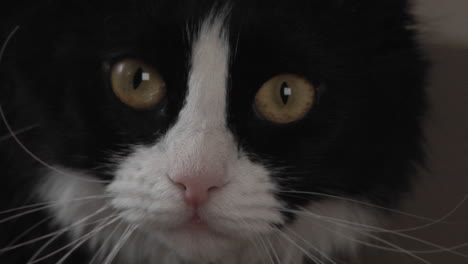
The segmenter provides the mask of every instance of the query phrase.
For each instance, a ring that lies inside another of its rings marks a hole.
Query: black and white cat
[[[348,258],[387,214],[383,208],[393,208],[408,189],[415,166],[422,161],[421,118],[424,113],[424,94],[425,64],[417,44],[407,0],[225,0],[160,0],[66,1],[42,0],[11,3],[0,19],[3,39],[0,67],[1,138],[0,145],[0,264],[43,263],[143,264],[153,263],[339,263]]]

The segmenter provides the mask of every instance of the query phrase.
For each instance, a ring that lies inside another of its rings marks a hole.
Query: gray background
[[[428,170],[420,170],[421,178],[416,184],[415,192],[407,199],[403,210],[417,215],[438,219],[449,213],[455,206],[461,202],[468,193],[468,0],[416,0],[414,11],[421,23],[419,27],[422,33],[420,38],[428,54],[430,60],[434,63],[429,88],[429,97],[431,108],[430,114],[426,121],[426,128],[428,160]],[[468,200],[443,221],[413,232],[404,233],[445,247],[468,243]],[[359,263],[371,264],[400,264],[424,263],[445,264],[468,264],[468,257],[461,257],[452,253],[444,252],[429,254],[414,254],[427,262],[419,260],[404,253],[393,253],[383,250],[366,247]],[[390,242],[405,250],[437,250],[437,248],[396,236],[383,236]],[[390,229],[397,229],[419,226],[430,223],[405,216],[398,216],[391,220]],[[457,251],[468,256],[468,246]]]

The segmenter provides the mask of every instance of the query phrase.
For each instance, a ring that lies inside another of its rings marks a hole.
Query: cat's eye
[[[311,109],[315,100],[315,86],[307,80],[297,75],[291,74],[281,74],[271,79],[264,83],[257,93],[255,99],[255,107],[258,113],[264,118],[274,123],[281,124],[291,123],[302,119]]]
[[[118,98],[124,103],[134,108],[141,109],[145,109],[153,107],[162,101],[166,93],[166,85],[163,79],[157,70],[139,60],[133,59],[125,59],[118,62],[112,67],[111,76],[111,82],[113,91]]]

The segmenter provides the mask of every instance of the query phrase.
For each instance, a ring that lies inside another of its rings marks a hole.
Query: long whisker
[[[54,216],[50,216],[46,218],[37,223],[26,230],[10,242],[9,243],[6,247],[9,247],[13,245],[17,242],[21,240],[22,238],[26,236],[35,229],[46,222],[49,221],[54,218]]]
[[[35,124],[37,125],[32,125],[18,130],[14,131],[14,134],[17,135],[27,132],[35,128],[39,127],[39,125]],[[7,140],[12,138],[12,136],[13,135],[10,134],[0,137],[0,143]]]
[[[14,215],[0,220],[0,224],[16,219],[20,217],[24,216],[40,211],[50,208],[59,203],[63,203],[61,200],[60,202],[54,203],[48,203],[48,205],[46,205],[34,208],[24,212],[20,213]],[[95,197],[91,198],[87,197],[89,198],[81,199],[81,198],[74,200],[76,201],[70,201],[72,202],[83,201],[95,199],[99,199]],[[10,211],[8,212],[11,212],[16,211],[20,209],[12,209],[4,212],[3,213]],[[26,206],[22,208],[34,207],[32,206]],[[98,197],[101,198],[103,197]]]
[[[11,134],[12,137],[21,148],[32,158],[38,162],[45,167],[53,171],[58,173],[58,174],[88,182],[99,183],[107,183],[110,181],[106,180],[99,180],[88,178],[78,176],[68,173],[57,168],[45,162],[37,156],[30,151],[18,138],[14,133],[4,113],[2,105],[0,103],[0,115],[7,129]]]
[[[249,236],[249,241],[253,244],[257,251],[260,252],[262,251],[261,247],[260,247],[255,238],[258,236],[254,236],[254,238],[250,238]],[[267,264],[265,259],[262,254],[258,254],[261,258],[262,263]]]
[[[93,230],[86,235],[81,238],[77,240],[72,242],[73,243],[79,242],[74,246],[74,247],[57,262],[57,264],[61,264],[62,263],[77,249],[83,244],[94,236],[105,228],[109,226],[122,218],[119,214],[115,214],[105,219],[106,220],[110,219],[110,218],[114,217],[114,219],[107,221],[109,222],[104,224],[102,223],[100,224]]]
[[[47,255],[33,261],[28,262],[27,264],[32,264],[37,263],[53,256],[57,254],[71,246],[75,245],[75,244],[79,246],[76,246],[61,258],[57,263],[57,264],[61,263],[72,254],[74,250],[75,250],[90,238],[98,232],[118,220],[119,218],[118,214],[115,214],[99,220],[100,223],[97,228],[96,228],[84,236],[77,239],[68,244],[63,247],[48,254]],[[115,218],[106,223],[105,222],[106,221],[111,218]],[[104,225],[101,224],[105,223]]]
[[[57,204],[84,201],[96,199],[107,198],[113,197],[110,195],[97,195],[95,196],[91,196],[76,198],[69,200],[61,200],[45,202],[38,203],[32,204],[27,205],[2,211],[1,210],[0,215],[22,210],[24,209],[35,208],[33,207],[43,206],[40,208],[46,208],[45,206],[47,205],[52,206]]]
[[[110,181],[92,179],[78,176],[68,173],[57,168],[52,166],[45,162],[30,151],[18,138],[14,133],[7,119],[6,118],[2,105],[0,103],[0,115],[7,129],[11,135],[11,136],[22,149],[31,157],[45,167],[62,175],[73,178],[88,182],[101,183],[107,183]],[[0,58],[1,60],[1,55]]]
[[[284,228],[288,230],[290,232],[295,236],[300,239],[307,244],[307,246],[311,248],[315,251],[321,255],[327,260],[331,263],[334,264],[338,264],[326,254],[322,251],[320,250],[316,247],[312,245],[306,240],[300,236],[295,232],[291,229],[285,226]]]
[[[128,226],[126,230],[124,232],[120,240],[119,240],[114,248],[108,256],[105,261],[104,264],[110,264],[117,255],[120,250],[128,239],[138,227],[139,226],[133,225],[129,226]]]
[[[278,254],[277,254],[273,244],[272,244],[271,240],[267,238],[266,241],[271,249],[274,257],[275,257],[276,262],[273,263],[280,264],[281,264],[281,262],[279,258]]]
[[[401,251],[402,252],[414,258],[419,260],[424,263],[429,264],[431,263],[409,251],[402,248],[393,243],[387,241],[376,236],[372,235],[369,233],[368,233],[365,235],[371,237],[374,239],[390,246]]]
[[[459,252],[455,251],[451,248],[446,248],[431,242],[427,241],[405,234],[382,228],[376,227],[372,227],[370,230],[385,233],[387,233],[404,238],[432,247],[436,248],[439,250],[423,251],[410,251],[413,253],[425,253],[432,252],[430,253],[441,252],[447,252],[463,257],[468,258],[468,255],[463,254]],[[361,227],[369,229],[370,228],[366,225],[345,220],[321,215],[308,211],[305,212],[312,216],[335,224],[339,224],[344,227],[353,229],[359,232],[361,229],[355,227]],[[460,248],[468,245],[468,243],[464,244],[458,245],[453,248]],[[369,233],[361,232],[366,235]],[[355,226],[354,228],[351,226]]]
[[[433,222],[423,225],[415,227],[400,229],[393,230],[393,231],[400,232],[407,232],[414,231],[427,228],[433,226],[437,224],[442,223],[446,220],[462,207],[468,199],[468,193],[457,205],[446,214],[439,218],[440,219],[435,219]]]
[[[98,214],[107,209],[107,206],[106,206],[81,219],[65,228],[60,229],[57,231],[39,237],[25,242],[10,246],[0,249],[0,254],[4,253],[4,252],[25,246],[36,242],[56,235],[61,232],[70,230],[79,225],[86,226],[91,225],[95,223],[101,221],[99,220],[93,221],[85,224],[81,224],[84,222]]]
[[[278,228],[274,227],[282,237],[291,243],[295,246],[308,257],[314,261],[320,264],[324,264],[321,260],[314,256],[309,252],[302,247],[296,242],[292,239],[285,233]]]
[[[266,245],[266,244],[261,235],[259,235],[257,236],[266,253],[268,258],[272,264],[274,264],[275,263],[271,254],[270,251]]]
[[[103,252],[106,245],[110,240],[118,229],[122,226],[123,222],[118,223],[116,226],[113,230],[108,236],[102,243],[102,244],[94,255],[92,259],[90,260],[89,264],[91,264],[95,262],[98,258],[100,256],[101,252]]]
[[[340,200],[349,202],[361,205],[386,211],[401,215],[406,216],[417,219],[433,222],[439,220],[417,215],[406,212],[399,210],[394,209],[385,207],[370,203],[354,199],[339,196],[328,194],[316,192],[293,191],[278,191],[278,193],[284,193],[288,194],[289,193],[303,195],[312,195]],[[468,196],[467,198],[464,200],[468,199]],[[300,196],[295,196],[298,197]]]
[[[0,115],[6,127],[12,138],[27,154],[42,165],[58,173],[66,176],[75,178],[81,180],[90,182],[105,183],[110,182],[108,181],[98,180],[81,177],[67,173],[56,168],[48,164],[31,152],[19,139],[16,135],[9,123],[6,117],[1,104],[0,105]],[[0,63],[2,62],[3,56],[7,46],[10,41],[20,28],[19,24],[12,30],[6,39],[0,51]]]
[[[61,236],[67,232],[65,231],[63,231],[54,236],[50,239],[42,246],[38,249],[34,255],[29,259],[27,263],[32,263],[36,262],[34,261],[46,248]]]
[[[431,264],[431,263],[424,259],[416,255],[412,252],[404,249],[403,248],[396,245],[383,239],[377,237],[368,233],[362,232],[362,234],[363,234],[370,237],[393,248],[398,252],[401,252],[406,254],[426,264]],[[349,237],[345,235],[340,232],[327,227],[317,222],[313,224],[320,226],[320,227],[336,234],[347,239],[356,242],[360,242],[357,240]],[[344,225],[339,225],[342,226]]]
[[[43,210],[50,207],[51,206],[43,206],[41,207],[29,210],[25,212],[24,212],[11,216],[4,219],[0,220],[0,224],[13,220],[22,216],[26,215]]]

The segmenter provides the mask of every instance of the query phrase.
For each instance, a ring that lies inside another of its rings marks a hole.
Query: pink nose
[[[187,204],[194,207],[198,207],[201,206],[207,202],[211,193],[218,189],[223,187],[224,183],[221,178],[209,177],[198,177],[179,177],[173,180],[176,185],[180,186],[184,193],[184,197]]]

